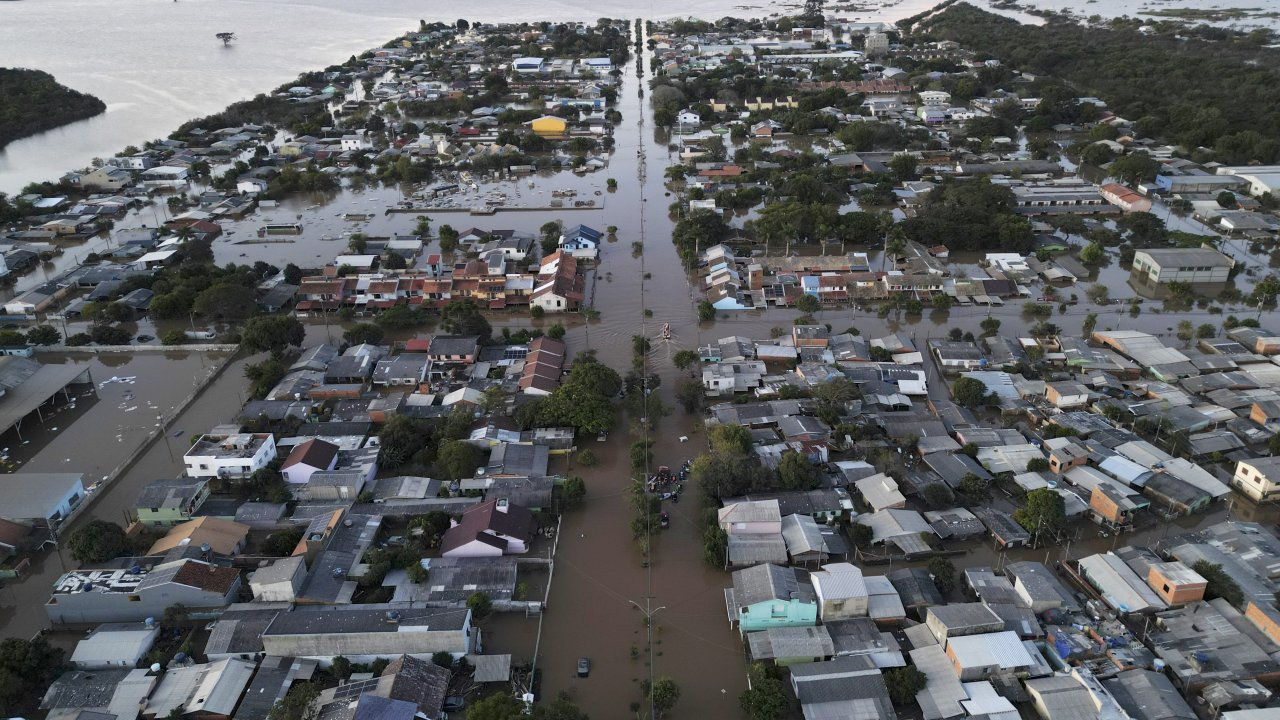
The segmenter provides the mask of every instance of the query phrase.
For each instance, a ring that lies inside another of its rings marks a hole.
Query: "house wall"
[[[828,599],[823,601],[821,608],[821,617],[824,622],[867,616],[869,609],[869,599],[866,595],[848,598]]]
[[[722,528],[726,533],[738,535],[771,534],[781,534],[781,521],[776,522],[723,523]]]
[[[1280,486],[1262,474],[1258,472],[1256,468],[1248,463],[1243,461],[1238,463],[1236,470],[1233,476],[1231,484],[1254,500],[1261,500],[1273,495],[1280,494]]]
[[[1118,505],[1102,493],[1095,489],[1091,494],[1089,506],[1093,510],[1100,516],[1110,522],[1119,522],[1122,518],[1120,514]]]
[[[1269,615],[1263,612],[1260,606],[1254,601],[1250,600],[1246,608],[1244,615],[1249,620],[1264,634],[1274,642],[1280,643],[1280,622],[1277,622],[1274,614]]]
[[[276,448],[273,440],[268,440],[261,445],[252,457],[231,457],[223,458],[211,456],[183,456],[188,477],[200,477],[207,478],[230,477],[244,478],[265,467],[276,457]]]
[[[499,557],[504,554],[502,550],[486,543],[481,542],[476,539],[452,550],[442,553],[442,557]]]
[[[817,617],[817,603],[806,603],[796,600],[773,600],[759,603],[740,609],[738,620],[742,632],[747,632],[767,629],[771,627],[807,627],[816,625]]]
[[[1207,583],[1193,583],[1177,584],[1170,581],[1162,575],[1156,567],[1152,567],[1148,574],[1147,582],[1164,601],[1171,606],[1185,604],[1199,601],[1204,598]]]
[[[143,621],[149,617],[161,617],[167,607],[180,603],[192,610],[225,608],[237,595],[241,584],[238,580],[225,596],[181,585],[167,584],[138,594],[89,592],[53,595],[45,606],[50,622],[54,624],[90,623]]]
[[[342,655],[354,661],[369,662],[378,659],[393,659],[404,653],[428,659],[435,652],[447,652],[457,658],[471,652],[470,625],[461,630],[422,631],[406,630],[390,632],[345,633],[300,635],[266,635],[262,637],[265,652],[271,655],[317,659],[321,666],[328,667],[335,656]]]

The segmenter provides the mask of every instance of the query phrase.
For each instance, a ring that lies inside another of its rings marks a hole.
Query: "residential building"
[[[104,623],[95,628],[88,636],[78,642],[70,659],[71,665],[79,669],[134,668],[149,653],[160,633],[159,624],[153,623],[136,622],[132,623]]]
[[[224,608],[234,600],[240,588],[240,572],[234,568],[221,567],[197,560],[187,559],[161,564],[149,570],[136,567],[110,570],[79,570],[63,574],[55,584],[53,592],[45,607],[50,622],[56,625],[67,624],[141,621],[162,616],[168,607],[180,603],[194,613]]]
[[[820,618],[824,623],[851,618],[864,617],[868,614],[869,604],[869,594],[861,569],[849,563],[833,563],[822,566],[821,570],[811,573],[810,579],[817,597]]]
[[[0,518],[27,526],[57,528],[79,506],[86,494],[82,473],[13,473],[0,475]]]
[[[1146,580],[1167,605],[1173,606],[1196,602],[1203,599],[1207,586],[1207,580],[1195,571],[1178,561],[1151,563]]]
[[[187,717],[211,720],[230,720],[256,669],[256,662],[236,658],[201,664],[170,666],[141,710],[142,717],[148,720],[156,718]]]
[[[815,625],[817,620],[817,597],[805,571],[772,564],[763,564],[733,572],[733,586],[725,590],[727,608],[731,625],[736,623],[742,633],[764,630],[771,627],[798,627]]]
[[[1256,501],[1263,501],[1275,495],[1280,495],[1280,457],[1268,456],[1239,461],[1231,482],[1232,486]]]
[[[413,608],[392,604],[369,604],[343,607],[298,605],[278,614],[262,634],[263,650],[270,655],[316,659],[322,667],[330,666],[334,658],[340,655],[355,663],[370,663],[379,659],[394,659],[405,654],[426,658],[440,652],[447,652],[457,660],[473,650],[473,638],[470,609]]]
[[[1134,669],[1123,672],[1103,682],[1105,687],[1124,711],[1132,717],[1156,720],[1196,720],[1197,715],[1164,673],[1141,669]]]
[[[460,336],[438,335],[432,337],[430,345],[427,349],[427,357],[432,363],[445,364],[462,364],[471,365],[476,362],[479,349],[479,338],[475,336]]]
[[[269,565],[254,570],[249,576],[249,583],[255,602],[291,602],[295,601],[306,577],[307,569],[305,558],[302,554],[276,560]]]
[[[1102,186],[1101,191],[1102,197],[1125,212],[1149,212],[1152,206],[1152,201],[1126,186],[1115,183],[1107,183]]]
[[[1139,494],[1113,481],[1106,480],[1097,482],[1091,493],[1089,506],[1095,516],[1110,524],[1127,526],[1132,524],[1134,515],[1137,511],[1149,507],[1150,503]]]
[[[1104,554],[1096,554],[1080,559],[1078,565],[1080,575],[1101,594],[1104,601],[1115,610],[1126,613],[1139,613],[1160,611],[1166,609],[1166,605],[1159,595],[1122,560],[1113,553],[1109,552]]]
[[[280,470],[284,480],[292,485],[307,484],[315,473],[334,470],[338,463],[339,446],[317,438],[312,438],[294,447],[282,464]]]
[[[906,498],[899,489],[897,482],[887,475],[880,473],[869,477],[860,479],[854,483],[864,500],[871,508],[873,512],[889,509],[900,509],[906,507]]]
[[[189,520],[209,496],[210,492],[208,478],[183,478],[169,480],[158,480],[143,488],[135,504],[135,514],[138,522],[153,527],[163,527],[177,525]]]
[[[486,557],[526,553],[538,526],[531,512],[523,507],[511,504],[505,499],[495,499],[467,509],[458,520],[453,520],[450,528],[444,533],[441,543],[441,557]]]
[[[954,603],[928,607],[925,612],[925,624],[931,631],[939,644],[945,644],[952,638],[964,636],[998,632],[1004,629],[1004,621],[986,605],[980,602]]]
[[[162,538],[154,542],[147,554],[151,556],[162,555],[175,548],[182,547],[199,548],[203,552],[227,556],[236,555],[243,549],[250,527],[236,522],[209,516],[203,516],[172,527]]]
[[[184,455],[184,462],[187,476],[197,478],[247,478],[257,471],[265,468],[276,458],[276,446],[271,433],[236,433],[220,435],[206,434],[199,437]]]
[[[1025,672],[1036,665],[1017,633],[1011,630],[951,638],[947,640],[945,651],[961,681],[981,680],[1002,672]]]

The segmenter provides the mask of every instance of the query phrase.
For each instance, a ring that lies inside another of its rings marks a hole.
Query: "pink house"
[[[469,508],[445,533],[442,539],[441,552],[442,557],[493,557],[511,554],[522,554],[526,552],[535,532],[537,524],[532,513],[524,507],[510,504],[506,499],[496,499]]]
[[[339,449],[336,445],[318,439],[311,439],[297,446],[287,457],[281,467],[281,472],[286,482],[293,484],[306,484],[314,472],[333,470],[336,465]]]

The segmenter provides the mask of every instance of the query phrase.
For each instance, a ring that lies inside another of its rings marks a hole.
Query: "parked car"
[[[577,666],[577,676],[581,678],[585,678],[589,676],[590,668],[590,659],[586,657],[582,657],[578,659]]]
[[[452,712],[462,710],[465,706],[465,698],[461,696],[447,696],[444,701],[442,707],[445,712]]]
[[[670,521],[669,514],[665,511],[661,513],[660,520],[660,524],[662,529],[668,529],[670,525]]]

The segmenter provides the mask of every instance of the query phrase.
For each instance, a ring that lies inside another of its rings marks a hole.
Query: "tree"
[[[1026,472],[1041,472],[1046,471],[1050,468],[1048,462],[1045,458],[1033,458],[1026,463]]]
[[[440,248],[443,253],[450,253],[457,249],[458,243],[459,233],[448,224],[440,225],[438,233]]]
[[[303,531],[300,527],[273,532],[268,536],[262,547],[262,551],[265,555],[284,557],[290,555],[302,539]]]
[[[1055,490],[1048,488],[1040,488],[1027,493],[1023,507],[1014,512],[1013,519],[1030,532],[1037,533],[1054,530],[1065,521],[1065,506],[1063,498]]]
[[[470,299],[450,300],[441,311],[441,327],[450,334],[466,336],[477,335],[484,341],[492,335],[492,329],[489,323],[481,313],[477,305]]]
[[[888,163],[888,168],[896,180],[901,181],[911,180],[915,177],[918,165],[918,160],[914,154],[904,152],[895,154]]]
[[[128,542],[124,531],[119,525],[101,520],[95,520],[79,527],[67,538],[66,544],[73,558],[82,563],[101,563],[124,554],[128,549]]]
[[[654,441],[650,439],[642,439],[635,442],[631,445],[629,450],[632,468],[638,471],[646,470],[652,463],[654,459],[652,449]]]
[[[1196,330],[1196,337],[1200,339],[1209,339],[1215,337],[1217,333],[1217,329],[1213,324],[1205,323],[1198,326]]]
[[[241,329],[241,345],[249,352],[269,351],[274,353],[282,352],[288,346],[300,346],[305,340],[305,328],[301,322],[292,316],[282,315],[266,315],[250,318]]]
[[[470,443],[459,440],[449,440],[440,444],[437,454],[437,466],[445,479],[452,480],[472,477],[476,469],[483,462],[483,451]]]
[[[812,314],[821,311],[821,304],[815,296],[807,294],[803,294],[797,301],[795,305],[798,310],[806,314]]]
[[[928,564],[928,570],[939,591],[945,595],[949,594],[955,586],[956,580],[956,569],[951,561],[942,557],[935,557]]]
[[[782,487],[788,490],[809,490],[817,487],[820,483],[821,479],[819,471],[805,455],[794,451],[788,451],[782,455],[778,467],[778,476]]]
[[[314,720],[318,711],[316,703],[319,697],[319,690],[312,682],[297,682],[292,685],[284,699],[277,701],[268,713],[266,720]]]
[[[1080,260],[1087,265],[1097,265],[1102,263],[1106,257],[1106,252],[1104,246],[1100,243],[1095,241],[1086,246],[1080,253]]]
[[[1081,335],[1086,338],[1091,336],[1096,326],[1098,317],[1096,313],[1088,313],[1082,323]]]
[[[31,329],[26,336],[26,342],[35,345],[42,345],[46,346],[58,343],[63,338],[57,329],[49,325],[40,325]]]
[[[406,415],[395,414],[385,423],[379,433],[379,462],[381,467],[392,470],[406,464],[425,446],[429,445],[431,438],[431,429],[421,422]]]
[[[1001,321],[996,318],[988,317],[980,322],[980,327],[982,330],[984,335],[995,335],[998,331],[1001,325]]]
[[[748,455],[751,451],[752,443],[750,432],[742,425],[731,423],[714,425],[708,433],[708,439],[710,448],[713,453],[718,453],[734,455]]]
[[[856,546],[862,548],[870,547],[874,541],[874,531],[870,525],[855,522],[850,528],[850,534],[853,541]]]
[[[944,483],[938,482],[934,482],[925,486],[921,492],[923,498],[930,508],[937,509],[945,508],[950,506],[954,499],[954,495],[950,489]]]
[[[703,531],[704,553],[704,561],[712,567],[723,568],[727,561],[727,532],[717,525],[710,525]]]
[[[952,395],[956,402],[964,407],[975,408],[987,405],[988,391],[987,386],[979,380],[967,377],[961,377],[953,384]]]
[[[566,509],[573,509],[579,506],[586,497],[586,486],[582,477],[574,476],[567,479],[562,488],[564,503]]]
[[[300,285],[303,277],[303,272],[298,266],[292,263],[288,263],[283,270],[284,282],[291,285]]]
[[[673,363],[679,370],[684,370],[690,367],[699,361],[699,356],[697,352],[685,349],[677,351],[673,356]]]
[[[7,638],[0,642],[0,713],[7,717],[26,716],[33,712],[50,684],[65,668],[64,651],[50,645],[43,636],[39,635],[32,639]]]
[[[1128,185],[1137,185],[1144,182],[1154,181],[1156,175],[1160,169],[1160,163],[1145,152],[1132,152],[1114,160],[1108,169],[1109,175]]]
[[[952,298],[948,295],[939,293],[933,296],[930,300],[931,306],[936,310],[945,311],[950,310],[953,304]]]
[[[383,341],[385,334],[382,328],[373,323],[359,323],[348,329],[344,332],[343,337],[348,344],[355,345],[363,344],[378,345]]]
[[[466,603],[472,614],[478,620],[483,620],[492,612],[492,602],[486,593],[477,591],[468,596]]]
[[[681,694],[680,688],[670,677],[657,677],[648,688],[647,696],[650,700],[655,712],[658,717],[662,717],[675,706]]]
[[[1221,597],[1233,606],[1238,607],[1242,605],[1244,600],[1243,592],[1240,587],[1230,575],[1224,571],[1221,565],[1212,563],[1207,560],[1199,560],[1192,565],[1192,569],[1207,580],[1205,599],[1208,600]]]
[[[913,666],[907,666],[883,671],[884,679],[892,702],[897,706],[906,706],[915,702],[916,695],[926,688],[928,680],[926,675]]]
[[[739,695],[740,706],[750,720],[786,720],[790,711],[790,704],[783,683],[776,678],[769,676],[764,666],[760,663],[755,663],[748,671],[751,677],[750,688]]]
[[[353,670],[351,661],[344,656],[339,655],[334,658],[330,669],[332,674],[336,677],[342,680],[349,678]]]
[[[698,316],[700,321],[711,321],[715,319],[716,315],[716,309],[712,303],[704,299],[698,303]]]
[[[257,306],[252,293],[242,286],[234,285],[217,285],[207,288],[196,295],[192,305],[194,312],[208,319],[219,321],[237,322],[249,318],[257,312]]]
[[[687,414],[693,414],[699,411],[704,401],[705,391],[700,379],[691,377],[682,377],[677,382],[675,388],[676,399]]]
[[[959,487],[960,492],[972,500],[977,501],[984,501],[990,498],[991,494],[987,480],[984,479],[973,473],[966,473],[961,479]]]
[[[466,710],[466,720],[516,720],[524,715],[525,709],[525,704],[509,693],[498,692],[490,695],[474,703]]]

